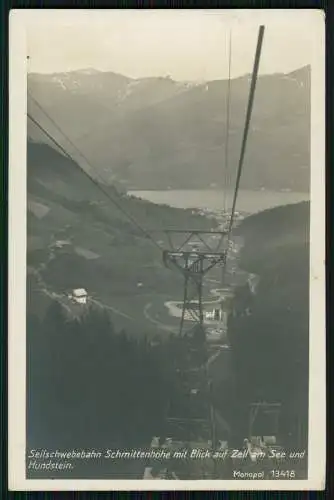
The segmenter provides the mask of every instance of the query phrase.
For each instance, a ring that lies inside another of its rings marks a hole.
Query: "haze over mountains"
[[[129,189],[193,189],[223,186],[226,126],[227,94],[228,80],[204,82],[177,82],[168,77],[133,79],[114,73],[88,69],[58,74],[28,74],[28,91],[83,153],[107,181],[117,181]],[[258,80],[241,185],[244,189],[260,189],[308,191],[310,167],[310,67],[307,66],[288,74],[261,75]],[[231,98],[229,156],[229,182],[233,184],[239,156],[250,83],[250,75],[231,80]],[[72,153],[74,148],[65,141],[55,127],[28,95],[28,111]],[[48,142],[29,120],[27,133],[31,139],[38,142]]]

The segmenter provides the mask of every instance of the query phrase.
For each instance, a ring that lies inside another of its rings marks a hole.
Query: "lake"
[[[179,208],[206,208],[214,210],[220,210],[224,208],[224,191],[211,189],[209,190],[149,190],[145,191],[139,190],[134,190],[128,191],[128,194],[159,204],[164,204]],[[242,212],[253,213],[277,206],[305,201],[310,199],[309,193],[291,192],[284,192],[264,190],[254,191],[240,189],[237,198],[236,210]],[[226,208],[231,210],[233,198],[233,191],[231,190],[226,197]]]

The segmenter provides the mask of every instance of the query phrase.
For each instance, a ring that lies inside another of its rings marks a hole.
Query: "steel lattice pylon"
[[[167,419],[173,435],[185,438],[190,441],[199,437],[204,441],[210,440],[214,447],[216,438],[211,395],[211,383],[208,378],[207,366],[208,354],[204,322],[203,299],[203,281],[207,273],[216,266],[225,266],[227,251],[227,245],[224,249],[224,240],[227,236],[226,232],[211,231],[165,230],[171,249],[163,251],[163,261],[166,266],[179,272],[184,277],[183,303],[179,331],[179,338],[187,343],[189,356],[187,362],[183,362],[179,369],[181,391],[184,390],[184,394],[181,398],[181,402],[171,400]],[[186,326],[186,319],[191,320],[192,326]],[[187,245],[193,246],[188,250]]]
[[[259,416],[267,415],[270,419],[272,428],[273,435],[277,436],[279,432],[279,420],[281,409],[281,403],[275,402],[276,403],[260,402],[255,402],[250,405],[249,422],[249,429],[248,433],[250,439],[254,433],[254,425],[256,421]]]
[[[163,261],[166,266],[175,270],[182,274],[184,278],[183,303],[179,332],[181,336],[190,334],[195,328],[201,338],[205,339],[205,334],[203,324],[203,280],[205,275],[217,265],[225,265],[226,260],[227,248],[220,249],[224,241],[227,237],[227,232],[221,231],[189,230],[180,230],[169,229],[165,230],[157,231],[165,234],[169,243],[170,248],[163,251]],[[186,314],[193,322],[192,327],[186,332],[185,323]],[[190,245],[197,246],[191,250],[186,247]]]
[[[184,288],[182,314],[180,325],[180,335],[186,334],[184,324],[186,312],[192,319],[194,324],[191,330],[197,325],[205,338],[205,334],[203,324],[203,279],[206,273],[217,265],[223,265],[226,260],[226,252],[196,252],[180,251],[178,252],[165,250],[163,254],[163,259],[166,266],[176,268],[184,277]]]

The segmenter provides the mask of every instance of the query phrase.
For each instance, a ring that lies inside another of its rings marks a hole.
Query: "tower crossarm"
[[[227,242],[228,235],[227,231],[204,230],[188,229],[156,229],[154,230],[148,230],[148,233],[165,235],[170,248],[169,249],[173,251],[180,251],[185,249],[187,244],[191,244],[191,242],[197,245],[200,244],[209,252],[214,252],[217,247],[217,238],[221,243],[225,238]]]
[[[179,251],[173,251],[165,250],[163,253],[163,261],[167,267],[174,266],[185,275],[191,276],[198,275],[204,275],[211,269],[217,265],[224,265],[226,261],[226,252],[201,252]]]

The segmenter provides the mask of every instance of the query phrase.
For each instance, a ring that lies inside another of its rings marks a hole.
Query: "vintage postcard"
[[[11,10],[10,30],[9,281],[9,486],[11,490],[319,490],[325,487],[326,424],[325,325],[325,20],[321,10],[39,10]]]

